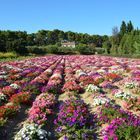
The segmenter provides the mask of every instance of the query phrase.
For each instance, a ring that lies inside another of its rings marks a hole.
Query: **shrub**
[[[17,57],[17,54],[13,52],[1,53],[0,51],[0,59],[9,58],[13,58]]]
[[[75,48],[69,47],[59,47],[58,49],[58,53],[61,54],[75,54]]]
[[[76,46],[76,50],[81,54],[94,54],[95,52],[95,51],[94,47],[83,44],[78,44],[80,45]]]
[[[28,53],[35,54],[45,54],[46,53],[45,49],[37,46],[29,46],[27,47],[26,47],[28,51]]]
[[[58,52],[58,46],[56,45],[47,45],[49,46],[45,46],[45,48],[44,48],[47,53],[53,54],[57,54]]]

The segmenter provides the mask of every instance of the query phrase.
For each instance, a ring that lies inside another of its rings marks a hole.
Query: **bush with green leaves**
[[[76,46],[76,50],[81,54],[94,54],[95,52],[95,48],[93,46],[89,46],[85,44],[80,44]]]

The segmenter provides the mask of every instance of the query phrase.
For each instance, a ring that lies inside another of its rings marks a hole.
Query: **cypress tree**
[[[127,31],[127,27],[125,21],[122,21],[122,23],[120,29],[120,35],[123,36]]]
[[[127,25],[127,32],[130,32],[134,30],[134,29],[133,25],[131,21],[129,21]]]

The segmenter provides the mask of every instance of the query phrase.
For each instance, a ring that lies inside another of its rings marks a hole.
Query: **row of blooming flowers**
[[[40,139],[46,140],[52,136],[51,132],[50,132],[45,129],[43,129],[43,126],[49,125],[48,118],[51,114],[55,114],[54,113],[52,109],[54,106],[56,102],[55,96],[54,93],[57,94],[59,86],[62,82],[64,63],[64,59],[60,60],[56,63],[50,67],[39,76],[41,77],[38,77],[32,81],[30,82],[34,84],[34,83],[39,82],[40,84],[40,80],[36,80],[42,78],[46,81],[45,77],[50,76],[51,76],[48,81],[48,82],[42,86],[41,90],[42,94],[39,95],[33,103],[33,104],[29,111],[28,112],[28,118],[26,122],[24,123],[23,127],[15,136],[15,140],[29,139],[30,140],[35,139],[39,140]],[[49,94],[45,91],[50,91],[50,93]],[[47,88],[50,87],[51,85],[51,88]],[[24,134],[24,135],[21,134],[25,133]]]
[[[138,76],[132,72],[130,72],[134,69],[127,64],[124,64],[127,66],[119,65],[123,62],[118,61],[119,59],[117,61],[117,65],[119,66],[112,66],[112,64],[107,63],[105,68],[105,64],[99,64],[97,65],[98,62],[95,63],[96,65],[93,68],[94,71],[92,73],[91,66],[91,62],[93,62],[89,60],[89,65],[85,66],[87,62],[85,63],[81,59],[80,62],[77,58],[77,62],[73,64],[73,68],[77,69],[76,74],[76,76],[80,84],[80,85],[84,85],[85,92],[89,92],[93,94],[92,99],[93,97],[93,103],[89,103],[94,106],[102,105],[99,110],[100,110],[97,116],[99,120],[99,124],[102,126],[101,124],[105,124],[108,126],[104,129],[103,130],[102,135],[102,139],[106,140],[110,140],[112,139],[116,140],[125,139],[139,139],[140,131],[140,122],[139,115],[135,115],[131,113],[133,112],[124,111],[129,109],[135,111],[139,111],[140,107],[139,105],[140,101],[140,98],[136,95],[139,94],[140,89]],[[117,98],[123,100],[123,103],[119,105],[125,109],[126,110],[120,109],[119,109],[117,104],[115,107],[114,101],[113,103],[110,98],[107,97],[108,93],[113,95],[114,99],[116,100]],[[137,77],[135,80],[131,77],[131,73],[136,77]],[[135,67],[135,69],[140,69],[140,67]],[[90,83],[86,82],[90,79]],[[77,63],[80,65],[81,66],[77,66]],[[108,60],[112,60],[109,57]],[[132,63],[136,63],[135,61],[133,62],[132,60]],[[103,62],[105,61],[101,61],[101,63]],[[98,78],[99,76],[99,80],[97,80]],[[106,91],[104,92],[101,91]]]
[[[21,91],[23,91],[23,87],[27,86],[25,85],[30,85],[30,80],[34,78],[38,75],[45,69],[49,66],[48,65],[46,66],[45,64],[44,68],[38,68],[42,65],[38,65],[40,66],[33,68],[35,69],[28,67],[28,70],[25,69],[25,70],[18,74],[23,78],[18,80],[12,81],[12,83],[11,84],[1,88],[0,91],[0,105],[1,105],[9,99],[9,97],[10,97],[14,94],[16,94]],[[27,75],[30,73],[32,74],[33,72],[34,74],[31,79],[28,77],[32,77]],[[25,72],[26,70],[27,72],[27,73]],[[9,74],[8,76],[10,77]]]
[[[14,140],[27,140],[25,139],[32,140],[34,139],[39,140],[47,140],[50,136],[51,138],[51,132],[47,131],[41,127],[44,125],[48,125],[47,118],[49,114],[50,116],[53,112],[52,108],[55,104],[55,95],[47,93],[43,93],[39,95],[33,103],[33,104],[29,111],[28,112],[28,119],[24,122],[23,126],[16,135],[15,134]]]
[[[51,133],[43,129],[42,125],[47,125],[47,116],[52,113],[51,106],[54,105],[55,96],[53,95],[60,93],[64,93],[61,95],[74,95],[68,97],[68,99],[61,104],[59,108],[59,112],[55,121],[54,121],[58,138],[62,137],[62,139],[96,139],[95,128],[94,130],[95,120],[98,120],[98,124],[101,126],[102,134],[102,139],[107,140],[128,139],[135,135],[134,139],[139,139],[140,132],[139,131],[140,122],[138,113],[140,113],[140,99],[139,95],[140,91],[140,61],[131,59],[94,56],[52,56],[48,57],[39,57],[32,60],[26,60],[19,62],[10,62],[7,64],[1,63],[0,72],[1,79],[0,83],[1,89],[1,100],[7,103],[8,108],[6,114],[4,110],[0,112],[0,116],[5,115],[5,116],[14,114],[14,110],[19,110],[21,103],[30,103],[31,93],[42,93],[36,99],[28,113],[28,118],[26,122],[15,138],[28,139],[48,139]],[[89,104],[91,108],[95,109],[97,119],[95,119],[94,115],[90,113],[89,107],[85,103],[86,99],[90,100]],[[6,92],[9,92],[8,99]],[[12,108],[11,103],[16,108]],[[102,131],[102,128],[105,124],[105,127]],[[15,94],[10,90],[13,89]],[[3,88],[7,88],[4,92]],[[2,106],[2,110],[6,108]],[[10,89],[6,87],[10,86]],[[47,94],[48,91],[51,94]],[[82,96],[83,100],[80,100]],[[10,112],[10,107],[12,111]]]
[[[33,72],[33,69],[29,67],[28,68],[27,72],[24,72],[24,74],[23,73],[23,71],[20,71],[22,72],[18,74],[20,75],[25,75],[21,77],[23,78],[18,80],[17,80],[12,84],[11,84],[8,86],[3,87],[1,91],[0,92],[0,126],[3,126],[5,122],[6,124],[7,118],[10,118],[17,113],[20,112],[21,105],[31,105],[31,96],[35,93],[34,91],[30,91],[32,86],[34,85],[36,91],[37,86],[38,85],[33,83],[33,82],[36,76],[38,75],[42,75],[43,71],[45,70],[45,72],[51,67],[53,71],[59,61],[58,58],[51,58],[46,60],[49,64],[46,65],[45,60],[44,58],[41,65],[40,62],[40,58],[39,60],[38,67],[34,67],[36,68],[34,69],[37,74],[36,74],[29,80],[27,80],[29,81],[23,80],[28,78],[28,77],[25,73],[30,73]],[[45,73],[46,74],[45,76],[50,76],[50,72],[49,74]],[[39,85],[39,88],[43,87],[41,86],[43,85]],[[51,59],[51,63],[49,62]],[[30,80],[32,79],[33,79],[31,82]],[[41,67],[42,65],[42,68],[38,68]],[[47,70],[44,69],[48,68]],[[43,62],[44,60],[44,64]],[[26,66],[26,63],[25,64]],[[37,66],[37,63],[36,64]]]
[[[119,58],[99,57],[95,57],[91,56],[93,57],[88,57],[88,59],[76,59],[75,63],[72,62],[73,60],[69,58],[73,66],[73,68],[77,69],[76,74],[77,78],[80,83],[81,86],[82,84],[87,93],[88,92],[101,93],[111,93],[116,98],[123,99],[124,101],[125,99],[124,104],[128,104],[129,107],[125,109],[131,109],[135,108],[138,112],[140,108],[138,104],[139,104],[139,97],[134,94],[140,94],[140,86],[139,79],[137,78],[133,78],[134,76],[137,77],[136,74],[140,68],[139,67],[139,61],[135,60],[131,60],[125,59],[120,60]],[[133,69],[131,65],[132,64],[134,65]],[[101,98],[100,96],[99,99]]]
[[[52,76],[50,78],[46,86],[42,87],[41,91],[44,92],[48,91],[49,92],[56,94],[60,93],[61,91],[61,85],[63,81],[63,77],[64,65],[65,61],[64,63],[64,59],[62,59],[58,65],[56,67],[54,71]]]
[[[62,92],[65,93],[73,92],[78,93],[83,89],[81,87],[78,83],[77,85],[75,74],[74,76],[74,71],[71,66],[70,62],[67,60],[65,62],[65,71],[64,69],[65,75],[65,79],[64,77],[65,81],[65,82],[62,89]]]

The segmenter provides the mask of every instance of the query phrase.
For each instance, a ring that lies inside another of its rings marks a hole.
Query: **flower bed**
[[[59,137],[63,136],[68,139],[78,139],[76,140],[85,139],[94,139],[94,122],[92,121],[95,121],[93,117],[90,113],[87,106],[82,100],[76,99],[69,99],[71,100],[67,100],[62,104],[61,104],[59,108],[60,112],[59,111],[58,117],[54,122],[56,126],[56,131]]]
[[[54,124],[51,126],[56,128],[57,137],[63,139],[95,139],[95,119],[100,126],[98,132],[101,133],[102,129],[105,128],[102,139],[128,139],[129,136],[132,139],[132,134],[136,135],[135,139],[139,139],[138,136],[139,134],[138,119],[140,111],[140,93],[140,61],[131,59],[95,56],[90,55],[86,56],[82,55],[62,56],[46,56],[33,58],[20,61],[8,62],[0,62],[0,126],[4,126],[4,123],[12,121],[12,117],[22,112],[19,111],[27,112],[26,105],[32,105],[28,112],[28,117],[23,126],[15,138],[24,140],[27,139],[51,139],[48,130],[43,127],[48,125],[49,117],[53,116],[52,119],[53,121],[57,111],[59,112]],[[56,98],[59,101],[56,107],[56,111],[52,110],[56,102]],[[91,112],[97,114],[97,120],[96,120]],[[24,106],[26,109],[23,111]],[[26,134],[21,136],[22,133]],[[60,108],[57,108],[60,104]],[[131,130],[131,133],[128,132]]]

